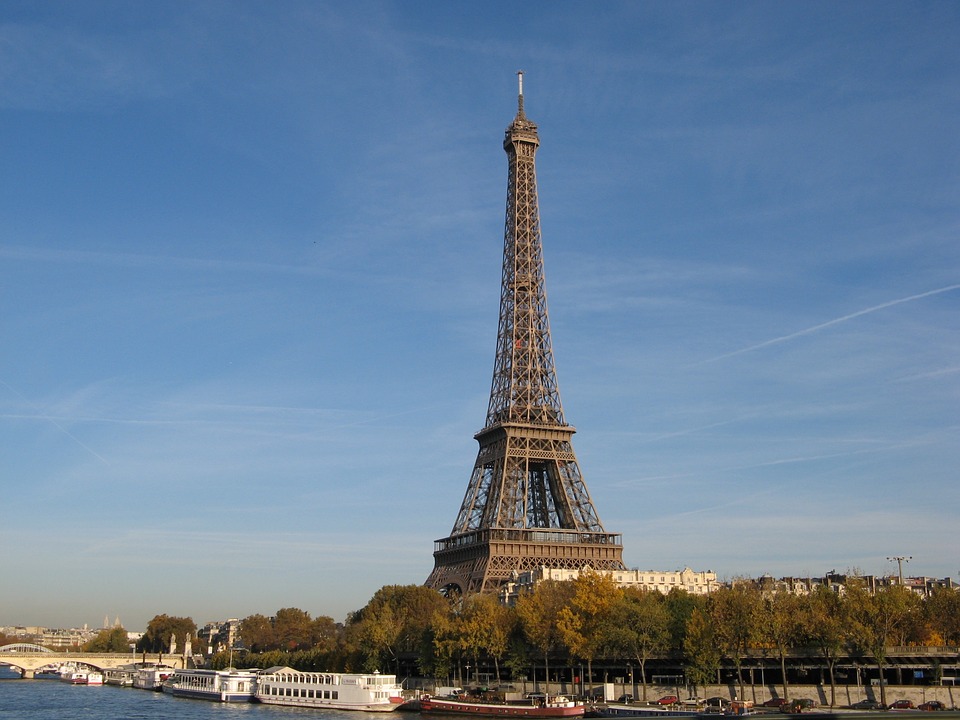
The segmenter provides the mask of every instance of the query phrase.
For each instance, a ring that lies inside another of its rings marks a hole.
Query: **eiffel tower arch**
[[[540,567],[607,570],[623,569],[621,535],[605,531],[590,496],[572,446],[573,427],[566,423],[558,389],[547,309],[534,155],[539,147],[538,127],[524,115],[522,71],[519,76],[518,114],[506,130],[503,145],[508,157],[508,180],[499,323],[492,385],[484,429],[475,435],[480,449],[451,535],[435,542],[435,566],[425,584],[438,590],[465,594],[493,592],[520,572]]]

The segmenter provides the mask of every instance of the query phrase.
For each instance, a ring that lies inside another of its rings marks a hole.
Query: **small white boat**
[[[174,673],[175,668],[164,665],[149,665],[139,667],[133,679],[133,687],[140,689],[150,690],[158,692],[162,690],[163,682]]]
[[[87,684],[87,671],[77,668],[67,670],[66,672],[61,671],[60,676],[61,681],[76,685]]]
[[[87,673],[87,680],[86,684],[92,686],[102,686],[104,683],[104,676],[102,672],[96,671],[91,671]]]
[[[305,672],[278,666],[262,671],[258,677],[255,698],[260,703],[317,709],[354,710],[372,712],[390,712],[396,710],[404,702],[401,685],[396,682],[396,675]]]
[[[163,685],[163,690],[173,696],[224,702],[250,702],[253,698],[256,686],[258,670],[238,670],[230,668],[223,670],[197,669],[184,669],[176,670]]]
[[[105,684],[119,686],[129,687],[133,685],[133,681],[137,671],[133,668],[125,667],[123,668],[109,668],[104,671],[104,680]]]
[[[88,684],[88,680],[89,670],[72,663],[61,666],[58,674],[61,681],[76,685],[83,685]]]

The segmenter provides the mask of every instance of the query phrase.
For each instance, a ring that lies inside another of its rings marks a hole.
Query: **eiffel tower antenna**
[[[494,591],[517,573],[541,567],[602,570],[623,569],[621,535],[606,532],[593,505],[570,441],[576,430],[565,421],[558,388],[548,316],[534,157],[539,145],[537,125],[526,117],[523,104],[523,71],[518,72],[518,114],[506,130],[503,145],[508,157],[508,180],[498,336],[485,428],[475,435],[480,447],[468,487],[450,537],[435,541],[435,567],[425,584],[445,592],[465,594]]]
[[[518,78],[518,117],[522,117],[524,115],[523,104],[523,79],[524,71],[521,70],[517,72]]]

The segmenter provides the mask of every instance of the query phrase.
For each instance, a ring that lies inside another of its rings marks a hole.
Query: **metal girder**
[[[565,422],[557,381],[547,308],[534,154],[540,145],[536,125],[524,114],[521,76],[517,115],[506,131],[503,145],[508,157],[508,179],[500,306],[496,354],[485,428],[475,436],[480,446],[471,477],[451,535],[435,553],[435,568],[426,584],[441,588],[453,583],[463,592],[487,591],[517,572],[545,565],[623,569],[619,536],[606,534],[582,476],[570,439],[576,430]],[[554,529],[614,538],[601,552],[558,552],[553,545],[545,557],[536,543],[520,542],[506,551],[484,544],[449,542],[488,529]]]

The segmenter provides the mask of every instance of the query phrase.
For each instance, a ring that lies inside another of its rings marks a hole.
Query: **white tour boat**
[[[222,670],[202,669],[180,669],[175,671],[163,685],[163,690],[175,696],[223,702],[250,702],[253,697],[257,680],[258,670],[238,670],[231,668]]]
[[[396,675],[304,672],[287,667],[273,667],[261,672],[258,678],[255,699],[261,703],[311,708],[389,712],[398,709],[403,702],[402,687],[396,681]]]

